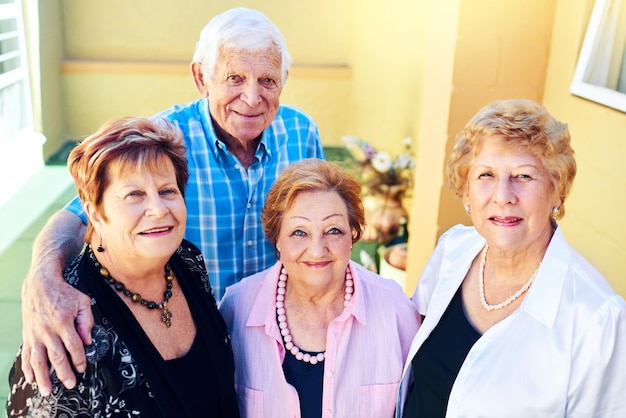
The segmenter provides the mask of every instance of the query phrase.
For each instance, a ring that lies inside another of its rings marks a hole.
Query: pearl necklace
[[[541,262],[531,277],[518,291],[506,300],[498,304],[494,305],[488,304],[485,297],[484,278],[484,269],[486,260],[486,256],[488,249],[488,245],[485,246],[482,252],[479,270],[479,289],[481,304],[488,311],[502,309],[514,301],[527,291],[535,279],[541,266]]]
[[[111,276],[109,271],[98,262],[91,248],[89,244],[87,248],[89,257],[97,268],[101,277],[117,291],[128,297],[134,302],[146,307],[151,310],[154,309],[162,309],[161,320],[168,328],[171,327],[172,312],[168,309],[167,304],[172,295],[172,291],[174,276],[171,270],[169,263],[166,263],[164,269],[166,285],[166,289],[164,292],[164,300],[160,304],[156,302],[143,299],[139,293],[133,292],[126,288],[124,284],[118,281]]]
[[[286,283],[288,277],[287,270],[283,267],[279,276],[276,298],[276,311],[278,324],[282,337],[285,348],[297,359],[314,365],[325,360],[325,351],[314,355],[307,353],[303,353],[300,348],[293,343],[293,338],[288,327],[285,306]],[[345,283],[344,306],[347,306],[351,299],[354,291],[354,284],[350,269],[349,267],[346,268]]]

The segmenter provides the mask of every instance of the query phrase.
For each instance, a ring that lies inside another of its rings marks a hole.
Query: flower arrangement
[[[402,140],[404,150],[394,158],[390,153],[378,150],[368,142],[352,136],[342,136],[342,140],[351,156],[350,160],[343,159],[345,168],[352,170],[363,184],[363,203],[365,211],[366,225],[360,241],[355,248],[354,256],[363,266],[378,273],[380,259],[384,256],[385,251],[380,250],[396,244],[406,245],[408,238],[408,223],[409,215],[403,204],[403,197],[410,193],[412,188],[415,163],[412,152],[412,139],[408,137]]]
[[[370,143],[352,136],[343,136],[342,139],[360,167],[358,174],[365,189],[365,193],[381,195],[391,200],[400,200],[411,190],[415,161],[412,154],[412,139],[408,137],[402,140],[404,150],[394,158],[388,152],[376,150]]]

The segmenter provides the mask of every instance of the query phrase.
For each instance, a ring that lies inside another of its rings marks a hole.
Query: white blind
[[[32,127],[28,80],[28,69],[27,65],[22,14],[20,2],[15,0],[0,0],[0,142],[12,138],[21,130]]]

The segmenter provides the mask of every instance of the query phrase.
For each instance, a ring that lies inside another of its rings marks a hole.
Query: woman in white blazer
[[[564,213],[564,203],[577,171],[567,126],[550,115],[544,107],[527,100],[495,101],[479,111],[459,134],[447,166],[448,181],[452,189],[462,200],[474,226],[457,225],[442,235],[420,279],[413,301],[424,320],[412,344],[403,373],[396,414],[401,417],[626,417],[626,303],[584,258],[568,245],[556,222]]]

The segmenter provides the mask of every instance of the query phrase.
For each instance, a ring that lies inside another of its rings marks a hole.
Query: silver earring
[[[470,214],[471,213],[471,209],[469,204],[466,204],[464,207],[465,210],[467,214]]]
[[[558,213],[559,209],[558,207],[554,206],[552,209],[552,214],[555,215]]]

